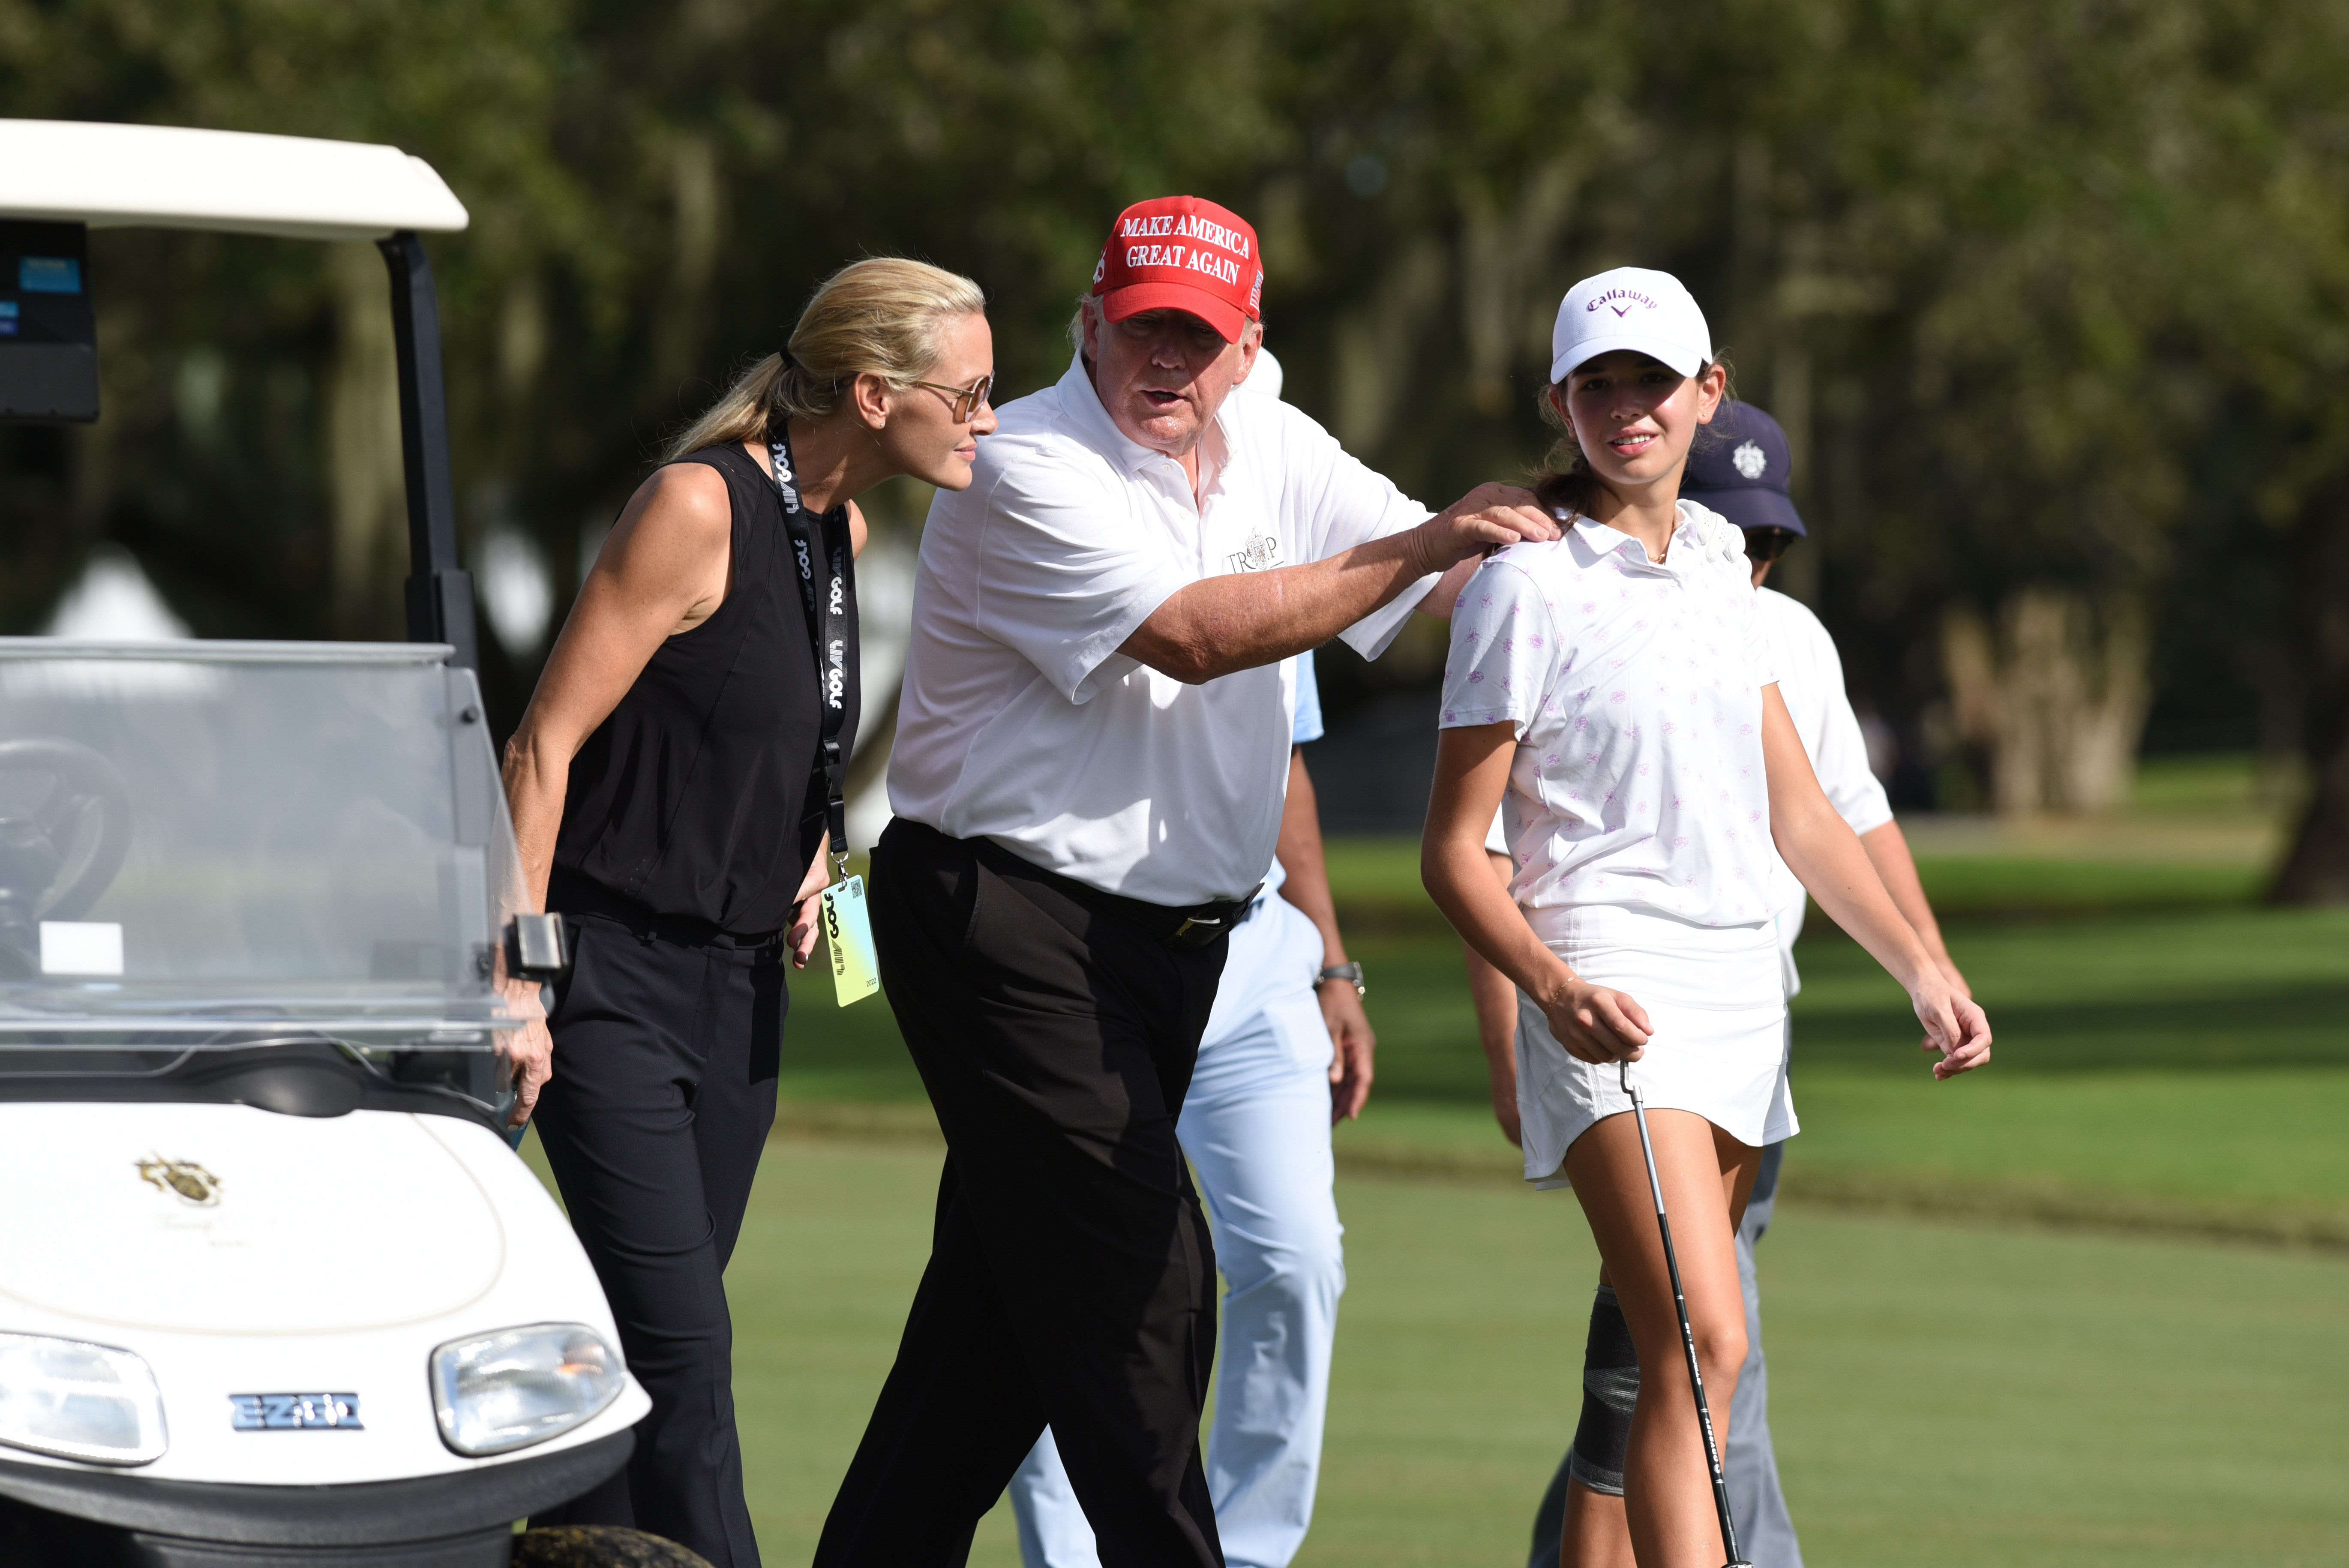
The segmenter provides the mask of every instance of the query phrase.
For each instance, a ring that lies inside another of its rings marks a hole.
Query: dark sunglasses
[[[953,418],[956,424],[968,424],[979,407],[988,406],[994,378],[992,375],[980,377],[968,387],[959,387],[924,381],[913,381],[907,385],[949,394],[954,397]]]
[[[1790,530],[1779,526],[1744,529],[1745,552],[1751,562],[1759,564],[1774,562],[1780,558],[1799,536]]]

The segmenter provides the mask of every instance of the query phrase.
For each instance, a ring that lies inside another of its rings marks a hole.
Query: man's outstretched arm
[[[1392,600],[1413,583],[1521,539],[1555,540],[1559,528],[1522,489],[1486,483],[1417,527],[1365,542],[1318,562],[1254,573],[1234,573],[1196,581],[1165,599],[1120,646],[1119,652],[1186,684],[1198,684],[1316,648]]]

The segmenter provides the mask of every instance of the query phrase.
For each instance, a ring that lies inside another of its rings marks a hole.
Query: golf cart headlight
[[[624,1385],[620,1359],[595,1331],[578,1324],[543,1324],[504,1330],[441,1346],[430,1357],[430,1381],[440,1434],[448,1448],[473,1458],[502,1453],[547,1440],[592,1418],[616,1398]]]
[[[95,1464],[134,1466],[150,1463],[165,1453],[167,1439],[161,1399],[152,1374],[142,1357],[125,1350],[62,1339],[0,1333],[0,1444]]]

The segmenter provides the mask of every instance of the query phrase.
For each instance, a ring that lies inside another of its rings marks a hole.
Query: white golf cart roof
[[[0,119],[0,218],[85,223],[94,228],[155,227],[240,232],[325,241],[377,239],[398,231],[453,232],[467,227],[468,211],[429,163],[392,147],[303,138],[171,127],[91,122]]]
[[[78,225],[84,229],[156,227],[316,241],[375,242],[384,256],[390,287],[412,574],[406,598],[410,641],[452,645],[451,663],[471,669],[477,660],[471,578],[459,567],[437,292],[419,234],[461,231],[470,223],[466,209],[429,164],[394,147],[306,138],[140,124],[0,119],[0,225]],[[79,319],[65,319],[62,342],[0,339],[0,352],[13,356],[3,395],[11,417],[68,422],[96,419],[99,403],[94,318],[79,282],[71,289]],[[77,255],[83,241],[67,236]]]

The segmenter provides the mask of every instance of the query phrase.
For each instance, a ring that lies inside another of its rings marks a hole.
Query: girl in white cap
[[[1727,380],[1694,299],[1668,273],[1625,267],[1578,283],[1560,305],[1544,412],[1567,433],[1539,495],[1568,527],[1558,542],[1515,544],[1493,557],[1468,583],[1453,618],[1438,767],[1423,853],[1426,884],[1457,930],[1520,991],[1518,1106],[1527,1180],[1576,1191],[1628,1322],[1642,1375],[1623,1469],[1631,1542],[1642,1568],[1718,1568],[1723,1544],[1640,1140],[1620,1080],[1624,1061],[1643,1093],[1714,1429],[1724,1430],[1745,1339],[1733,1237],[1764,1147],[1797,1130],[1785,1076],[1785,995],[1771,913],[1788,901],[1787,871],[1909,990],[1942,1079],[1989,1059],[1988,1020],[1950,981],[1889,899],[1860,844],[1821,792],[1776,686],[1738,529],[1678,493],[1690,445],[1721,404]],[[1499,804],[1515,872],[1506,892],[1487,867],[1485,836]]]

